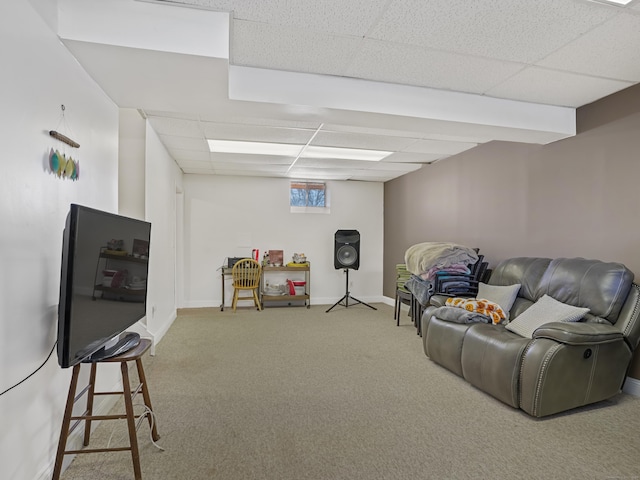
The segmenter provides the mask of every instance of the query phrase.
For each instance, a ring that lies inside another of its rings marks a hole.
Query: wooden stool
[[[53,474],[53,480],[59,480],[64,456],[66,454],[78,454],[117,451],[131,451],[135,480],[142,480],[135,422],[136,418],[133,408],[133,399],[138,393],[142,393],[146,407],[153,412],[141,358],[151,345],[151,339],[141,339],[140,343],[135,347],[121,355],[91,363],[90,379],[87,387],[76,396],[76,392],[81,363],[74,366],[64,415]],[[130,446],[126,447],[103,448],[74,450],[66,450],[66,445],[69,435],[84,420],[84,437],[83,446],[88,446],[90,438],[92,420],[113,420],[115,419],[127,419]],[[123,391],[109,392],[95,392],[95,384],[97,363],[107,363],[120,362],[123,385]],[[125,414],[105,415],[93,415],[93,400],[96,395],[114,395],[120,394],[124,396]],[[88,392],[86,412],[79,416],[72,416],[73,404],[86,392]],[[140,383],[132,392],[127,365],[131,361],[135,361]],[[152,419],[151,415],[147,415],[153,441],[160,439],[156,426],[156,422]],[[74,425],[70,426],[71,420],[75,421]]]

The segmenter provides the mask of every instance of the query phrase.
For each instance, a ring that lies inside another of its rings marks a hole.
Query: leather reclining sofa
[[[487,284],[501,286],[520,284],[520,289],[508,313],[511,323],[545,294],[564,304],[588,308],[589,312],[577,322],[553,322],[542,325],[533,332],[532,338],[524,337],[507,329],[504,324],[480,323],[458,323],[437,318],[437,308],[444,305],[446,297],[433,296],[422,317],[422,337],[425,354],[433,361],[462,377],[474,386],[513,407],[518,408],[535,417],[543,417],[610,398],[621,391],[633,353],[640,339],[640,287],[633,282],[633,273],[623,265],[579,258],[560,258],[556,259],[522,257],[504,260],[494,270]]]

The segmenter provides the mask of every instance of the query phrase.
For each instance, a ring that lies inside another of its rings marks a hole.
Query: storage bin
[[[296,296],[297,295],[304,295],[305,293],[306,285],[306,281],[293,281]]]

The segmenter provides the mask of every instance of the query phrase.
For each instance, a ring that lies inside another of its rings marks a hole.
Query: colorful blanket
[[[454,297],[447,299],[445,305],[451,307],[455,307],[463,309],[470,312],[488,317],[494,325],[502,323],[506,320],[506,316],[501,307],[497,304],[488,300],[484,299],[464,298]]]

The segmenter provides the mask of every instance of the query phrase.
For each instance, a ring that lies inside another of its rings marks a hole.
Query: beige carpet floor
[[[143,479],[233,480],[434,479],[640,479],[640,399],[623,393],[608,401],[544,419],[533,418],[490,397],[428,359],[423,353],[421,341],[405,316],[401,327],[396,327],[391,306],[376,303],[377,312],[360,305],[325,312],[326,306],[231,311],[204,309],[183,311],[157,348],[156,356],[143,359],[164,452],[150,442],[148,425],[143,424],[138,431]],[[80,454],[62,477],[66,480],[110,480],[133,479],[130,453]],[[126,442],[126,430],[104,421],[93,436],[91,447]]]

